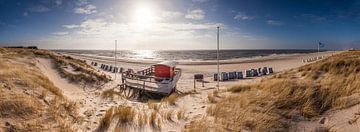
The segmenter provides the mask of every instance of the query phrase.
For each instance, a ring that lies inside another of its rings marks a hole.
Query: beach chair
[[[265,67],[263,68],[265,73],[268,74],[268,67]]]
[[[251,77],[251,70],[246,70],[246,71],[245,75],[246,73],[246,77]]]
[[[229,77],[228,73],[224,72],[222,72],[221,75],[221,79],[222,81],[226,81],[229,80]]]
[[[262,69],[262,75],[267,75],[267,70],[266,69]]]
[[[231,80],[235,79],[235,76],[233,72],[229,72],[228,74],[229,78],[228,76],[229,80]]]
[[[105,71],[106,71],[110,68],[109,67],[107,64],[105,67]]]
[[[259,77],[260,76],[262,76],[262,72],[261,68],[256,69],[258,70]]]
[[[233,71],[234,77],[234,79],[237,79],[238,77],[236,70],[234,73]]]
[[[251,69],[251,76],[253,77],[257,77],[258,75],[258,71],[255,69]]]
[[[217,73],[214,73],[213,77],[214,79],[214,81],[218,81],[218,77],[219,77]]]
[[[237,79],[243,79],[243,73],[241,72],[237,72]]]
[[[94,65],[94,62],[91,62],[91,65]]]
[[[274,68],[270,67],[267,69],[269,70],[269,74],[272,74],[273,73],[273,69]]]
[[[98,66],[98,63],[96,62],[95,61],[94,66]]]
[[[111,65],[109,68],[109,71],[112,71],[113,67]]]

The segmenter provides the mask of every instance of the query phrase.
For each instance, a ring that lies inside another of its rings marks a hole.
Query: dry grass
[[[113,114],[114,108],[112,107],[106,111],[105,115],[101,118],[100,123],[97,129],[98,132],[100,132],[107,131],[107,130],[109,127],[111,123],[113,118]]]
[[[162,98],[162,102],[165,102],[170,105],[177,105],[175,104],[179,96],[176,94],[171,94],[171,95],[163,99]]]
[[[216,103],[216,99],[214,95],[210,93],[209,92],[208,96],[207,96],[210,103]]]
[[[236,85],[238,86],[233,86],[227,90],[231,91],[229,92],[237,93],[247,91],[251,89],[251,86],[245,85]]]
[[[178,120],[182,120],[186,118],[185,113],[185,111],[183,110],[179,110],[177,113],[177,118]]]
[[[213,106],[207,109],[208,118],[214,118],[213,124],[221,124],[216,129],[224,129],[230,131],[241,131],[245,130],[256,131],[289,131],[292,120],[300,120],[303,118],[310,118],[318,116],[322,114],[326,111],[331,110],[347,108],[360,103],[360,51],[351,51],[342,53],[312,64],[306,65],[297,69],[280,74],[254,85],[232,87],[229,90],[235,93],[219,101]]]
[[[158,118],[158,116],[157,112],[153,111],[154,112],[151,112],[149,119],[150,126],[154,129],[159,130],[161,127],[161,120],[162,119]]]
[[[34,50],[33,53],[39,57],[44,57],[52,59],[54,61],[55,67],[58,71],[61,76],[66,78],[72,82],[77,83],[91,84],[95,84],[99,85],[107,82],[111,80],[104,74],[101,74],[97,72],[94,68],[87,64],[86,63],[85,61],[73,58],[69,56],[64,56],[58,55],[55,53],[45,50]],[[70,72],[65,69],[68,67],[72,67],[74,70],[74,72]]]
[[[154,100],[150,100],[147,102],[149,109],[152,109],[156,111],[160,111],[158,110],[160,109],[162,104]]]
[[[136,114],[132,107],[118,107],[114,109],[114,113],[113,115],[118,118],[120,125],[124,124],[127,125],[133,123],[134,119],[136,116]]]
[[[141,128],[142,127],[148,124],[148,118],[149,118],[146,112],[142,112],[144,113],[139,113],[138,116],[138,124]]]
[[[77,114],[77,107],[75,103],[68,102],[63,95],[61,90],[54,86],[54,84],[45,76],[41,73],[40,69],[36,67],[35,55],[33,54],[34,50],[26,49],[4,49],[0,48],[0,116],[0,123],[3,124],[3,121],[8,121],[10,125],[15,127],[16,131],[49,131],[51,130],[60,131],[60,129],[64,131],[76,131],[73,127],[82,120]]]
[[[104,99],[109,99],[113,100],[115,97],[115,96],[119,97],[123,97],[122,96],[119,92],[115,91],[115,89],[110,89],[103,91],[101,94],[101,98]]]
[[[40,102],[36,100],[34,100],[28,97],[24,96],[23,97],[19,96],[15,99],[1,99],[0,102],[0,117],[3,118],[15,117],[16,118],[21,118],[26,119],[24,118],[29,118],[37,114],[41,111],[42,107]]]

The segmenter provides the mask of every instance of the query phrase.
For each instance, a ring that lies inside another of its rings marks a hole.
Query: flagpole
[[[114,54],[115,60],[114,59],[115,65],[116,68],[117,66],[116,62],[117,58],[117,54],[116,56],[117,52],[117,40],[115,40],[115,50]],[[115,82],[116,80],[116,76],[117,72],[115,72]]]
[[[318,50],[317,59],[319,59],[319,54],[320,42],[318,44]]]
[[[219,65],[219,25],[217,28],[217,85],[218,91],[220,86],[219,83],[220,78]]]

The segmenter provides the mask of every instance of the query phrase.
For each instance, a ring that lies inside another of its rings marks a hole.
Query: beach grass
[[[334,110],[348,108],[360,103],[360,51],[350,51],[335,55],[326,59],[294,69],[265,80],[253,85],[244,86],[242,85],[232,87],[228,90],[234,93],[219,101],[207,110],[208,119],[214,118],[213,122],[206,124],[207,126],[217,124],[222,124],[215,129],[223,130],[238,131],[248,130],[253,131],[288,131],[292,128],[291,121],[295,120],[310,119],[320,115],[329,110]],[[200,120],[193,124],[199,124]],[[192,130],[188,129],[190,131],[196,131],[196,129]],[[190,126],[189,128],[194,128]]]
[[[59,88],[58,88],[44,75],[36,65],[35,55],[33,54],[34,50],[28,49],[6,49],[0,48],[0,123],[3,124],[5,120],[11,127],[11,131],[47,131],[54,130],[75,131],[77,130],[72,128],[79,122],[81,122],[81,118],[77,114],[77,108],[76,103],[71,102],[66,99]]]
[[[89,65],[83,60],[76,59],[70,56],[59,55],[53,52],[46,50],[33,50],[33,53],[38,57],[50,58],[54,61],[54,65],[57,70],[62,77],[66,78],[72,82],[77,83],[90,84],[94,85],[92,84],[100,85],[109,81],[110,81],[110,78],[104,74],[97,72],[94,68]]]

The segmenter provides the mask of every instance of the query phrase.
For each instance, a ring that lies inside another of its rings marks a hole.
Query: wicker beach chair
[[[243,74],[240,70],[240,72],[237,72],[237,79],[243,79]]]

